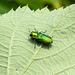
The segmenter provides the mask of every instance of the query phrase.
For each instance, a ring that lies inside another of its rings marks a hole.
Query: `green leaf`
[[[75,75],[75,4],[74,4],[62,9],[64,8],[60,8],[56,10],[50,11],[46,8],[44,8],[40,10],[39,9],[35,11],[29,9],[29,7],[27,6],[20,8],[20,7],[15,11],[11,10],[11,11],[5,14],[0,16],[0,75],[59,75]],[[40,47],[43,45],[39,44],[41,45],[36,44],[36,48],[34,48],[35,44],[36,43],[30,40],[29,39],[29,31],[35,31],[34,28],[40,32],[41,30],[43,33],[46,29],[48,31],[44,34],[48,35],[53,36],[53,41],[52,45],[49,49],[46,47]]]

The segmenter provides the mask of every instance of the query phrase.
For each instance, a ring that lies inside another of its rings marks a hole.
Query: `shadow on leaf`
[[[34,43],[34,48],[36,48],[36,45],[39,46],[41,45],[43,47],[40,47],[46,49],[50,50],[48,49],[52,47],[52,44],[48,43],[44,43],[38,40],[31,38],[29,38],[29,40],[33,45]]]

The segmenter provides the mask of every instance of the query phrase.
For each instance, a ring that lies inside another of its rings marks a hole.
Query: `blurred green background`
[[[28,4],[28,5],[31,9],[35,10],[39,8],[40,9],[46,6],[48,6],[49,9],[52,10],[56,8],[58,8],[62,6],[65,7],[67,6],[75,3],[75,0],[0,0],[0,14],[6,13],[7,12],[13,8],[15,10],[19,7],[17,6],[21,6],[22,7]]]

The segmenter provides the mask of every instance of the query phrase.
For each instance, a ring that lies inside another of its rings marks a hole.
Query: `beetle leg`
[[[34,48],[35,50],[37,43],[34,39],[35,43]]]
[[[46,33],[48,31],[46,30],[43,32],[41,33]]]
[[[48,36],[52,38],[54,37],[52,36]]]
[[[34,50],[36,47],[36,43],[34,46]]]

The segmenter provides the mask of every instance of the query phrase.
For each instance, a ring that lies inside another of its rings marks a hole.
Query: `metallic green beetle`
[[[32,31],[30,34],[31,38],[36,39],[34,40],[39,41],[43,43],[44,44],[51,44],[53,42],[52,37],[51,37],[40,32]]]

